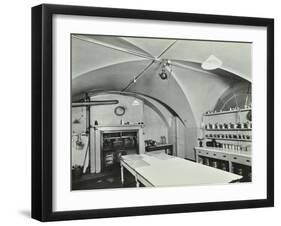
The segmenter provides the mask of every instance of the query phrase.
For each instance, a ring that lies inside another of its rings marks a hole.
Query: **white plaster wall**
[[[106,105],[92,106],[91,109],[91,125],[94,125],[94,121],[97,120],[99,125],[105,126],[120,125],[121,118],[124,122],[130,122],[130,124],[138,123],[139,122],[143,122],[143,103],[140,99],[139,101],[139,105],[135,106],[132,105],[134,98],[132,97],[113,94],[102,94],[104,95],[100,95],[92,97],[92,100],[118,100],[119,102],[118,104],[112,105]],[[124,115],[123,116],[119,116],[114,113],[114,109],[118,106],[123,106],[126,110]]]
[[[92,100],[118,100],[120,104],[112,105],[107,105],[95,106],[91,107],[91,125],[94,125],[96,119],[100,125],[105,126],[119,125],[121,118],[125,122],[129,122],[132,124],[140,122],[144,122],[145,126],[143,130],[144,134],[144,139],[152,139],[160,142],[160,136],[164,136],[168,137],[168,127],[160,116],[151,108],[143,103],[143,100],[137,99],[140,105],[134,106],[132,104],[135,99],[134,97],[114,94],[103,94],[96,96],[92,97]],[[119,116],[115,115],[114,110],[117,106],[124,106],[126,110],[125,114],[123,116]]]
[[[88,145],[88,136],[81,136],[81,140],[84,144],[84,145],[83,149],[76,145],[76,142],[78,138],[77,135],[81,134],[86,132],[86,119],[87,115],[86,111],[86,107],[74,107],[76,108],[72,108],[72,139],[71,138],[72,143],[72,147],[71,154],[72,154],[71,158],[72,166],[77,165],[81,166],[83,165]],[[80,123],[73,123],[75,120],[79,120]]]
[[[86,107],[74,107],[76,108],[72,108],[72,129],[72,133],[82,133],[86,131],[86,118],[87,114],[86,111]],[[73,123],[75,120],[79,120],[81,122],[79,123]]]
[[[144,139],[152,139],[158,141],[156,142],[160,142],[160,136],[165,136],[168,142],[168,130],[167,126],[163,123],[163,121],[160,117],[160,116],[155,113],[151,108],[145,105],[144,106],[144,117],[143,117],[145,125],[144,130],[143,128],[144,134]]]
[[[201,122],[203,113],[208,110],[213,109],[220,96],[229,88],[231,83],[229,79],[224,79],[221,77],[213,74],[203,73],[198,72],[194,70],[184,69],[177,67],[173,68],[174,72],[174,76],[178,79],[180,85],[186,97],[189,102],[192,109],[192,112],[196,121],[196,127],[200,127]]]

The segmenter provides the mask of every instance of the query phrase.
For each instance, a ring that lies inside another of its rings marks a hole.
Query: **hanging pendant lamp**
[[[213,55],[210,55],[201,65],[202,68],[206,70],[214,70],[221,67],[222,65],[222,61],[220,59]]]

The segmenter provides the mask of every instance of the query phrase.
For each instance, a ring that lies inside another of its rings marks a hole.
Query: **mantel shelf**
[[[129,127],[127,128],[134,127],[142,127],[143,125],[136,124],[134,125],[135,124],[132,124],[128,125],[96,125],[91,127],[100,128],[108,127],[119,128],[126,128]]]
[[[133,130],[141,130],[143,127],[143,125],[99,125],[91,127],[95,129],[95,130],[106,131],[114,131],[118,132],[118,131],[122,132],[120,131]]]
[[[132,136],[125,136],[111,137],[104,137],[105,140],[116,139],[121,139],[119,138],[125,139],[134,137],[134,135],[130,135]]]

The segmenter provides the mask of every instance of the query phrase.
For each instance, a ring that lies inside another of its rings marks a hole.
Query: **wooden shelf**
[[[131,147],[116,147],[108,148],[101,150],[104,152],[109,152],[122,151],[125,150],[123,151],[130,150],[136,150],[137,149],[136,145],[135,147],[133,146]]]
[[[240,109],[228,111],[215,112],[211,113],[205,113],[204,116],[211,116],[216,115],[227,114],[240,112],[249,111],[252,109],[250,108],[246,108],[244,109]]]
[[[106,140],[111,139],[119,139],[132,138],[137,136],[134,135],[130,135],[132,136],[127,136],[113,137],[103,137],[103,139],[108,139]]]
[[[249,139],[238,139],[234,138],[236,139],[230,138],[220,138],[214,137],[210,138],[208,137],[204,137],[207,139],[214,140],[212,139],[217,140],[221,140],[236,141],[250,142],[253,140]]]
[[[219,129],[207,129],[205,128],[206,131],[250,131],[253,129],[251,128],[235,128],[223,129],[217,128]]]

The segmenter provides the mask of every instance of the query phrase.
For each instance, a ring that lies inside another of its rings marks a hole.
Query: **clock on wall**
[[[121,116],[124,115],[126,110],[125,111],[125,107],[121,106],[117,106],[114,110],[114,112],[117,116]]]

